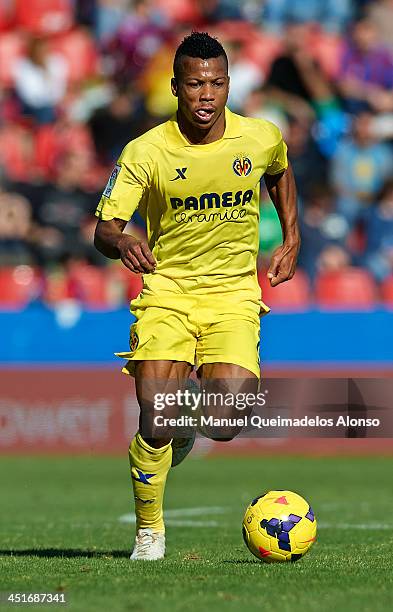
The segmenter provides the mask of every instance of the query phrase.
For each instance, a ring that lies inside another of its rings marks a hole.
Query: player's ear
[[[172,93],[176,98],[178,95],[178,87],[177,82],[175,77],[172,77],[171,82],[171,89]]]

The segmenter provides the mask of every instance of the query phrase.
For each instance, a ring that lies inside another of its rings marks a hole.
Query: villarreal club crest
[[[236,157],[233,163],[233,169],[236,175],[240,177],[244,177],[248,176],[251,172],[252,168],[252,163],[249,157],[241,154]]]

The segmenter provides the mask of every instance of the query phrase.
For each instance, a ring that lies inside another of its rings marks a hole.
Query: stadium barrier
[[[271,313],[261,319],[260,363],[282,368],[285,363],[290,367],[329,369],[336,367],[363,370],[367,368],[378,370],[383,369],[393,371],[393,310],[382,309],[369,312],[325,312],[316,310],[288,314]],[[5,365],[32,364],[58,365],[71,363],[99,364],[120,367],[121,361],[114,357],[114,353],[128,350],[129,327],[133,319],[127,308],[103,312],[83,310],[76,302],[67,302],[53,310],[37,303],[22,311],[10,312],[0,311],[1,338],[0,347],[0,367]]]
[[[0,371],[0,453],[35,454],[126,454],[130,439],[138,427],[138,410],[133,379],[122,375],[116,370],[105,368],[63,368],[19,368]],[[338,415],[374,418],[383,416],[383,425],[373,431],[362,427],[316,428],[305,423],[305,427],[297,428],[272,426],[264,431],[254,429],[227,444],[201,439],[196,448],[202,453],[261,453],[336,454],[393,453],[393,416],[390,406],[393,389],[393,379],[381,378],[350,380],[344,378],[336,380],[306,377],[304,371],[300,376],[296,373],[292,379],[265,378],[263,382],[279,399],[280,410],[268,407],[261,412],[264,417],[275,418],[279,415],[303,418],[306,413],[312,416],[318,413],[324,419]],[[286,388],[289,408],[284,406],[282,390]],[[317,409],[304,412],[303,407],[316,405]],[[333,399],[332,390],[334,386],[337,399]]]
[[[132,379],[120,373],[121,360],[114,357],[114,352],[127,349],[128,328],[132,318],[127,309],[105,312],[87,312],[71,304],[54,310],[36,304],[21,312],[4,312],[0,314],[2,337],[0,345],[0,453],[125,453],[131,436],[137,428],[138,408]],[[261,346],[262,374],[264,379],[273,381],[277,376],[301,381],[313,377],[378,379],[382,381],[393,381],[393,335],[392,312],[380,310],[372,313],[328,313],[313,311],[288,315],[272,314],[262,319]],[[305,439],[293,437],[286,432],[280,437],[262,437],[238,438],[228,444],[202,439],[198,444],[199,452],[240,453],[333,453],[393,452],[392,440],[381,437],[350,439],[341,436],[350,435],[341,431],[337,437],[313,437],[313,429],[304,431]],[[374,400],[370,397],[366,403],[372,405]]]

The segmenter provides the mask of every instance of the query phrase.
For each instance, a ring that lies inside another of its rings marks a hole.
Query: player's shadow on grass
[[[32,556],[46,558],[48,557],[65,558],[129,558],[131,552],[127,551],[95,551],[79,549],[61,549],[49,548],[47,549],[34,549],[12,550],[0,550],[0,556],[9,556],[17,557]]]

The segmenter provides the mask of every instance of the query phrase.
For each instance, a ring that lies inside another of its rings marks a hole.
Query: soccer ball
[[[296,561],[307,553],[316,538],[317,524],[313,510],[306,500],[296,493],[291,491],[276,490],[265,493],[254,499],[246,510],[243,521],[243,536],[245,543],[249,549],[257,558],[269,563],[274,562]]]

